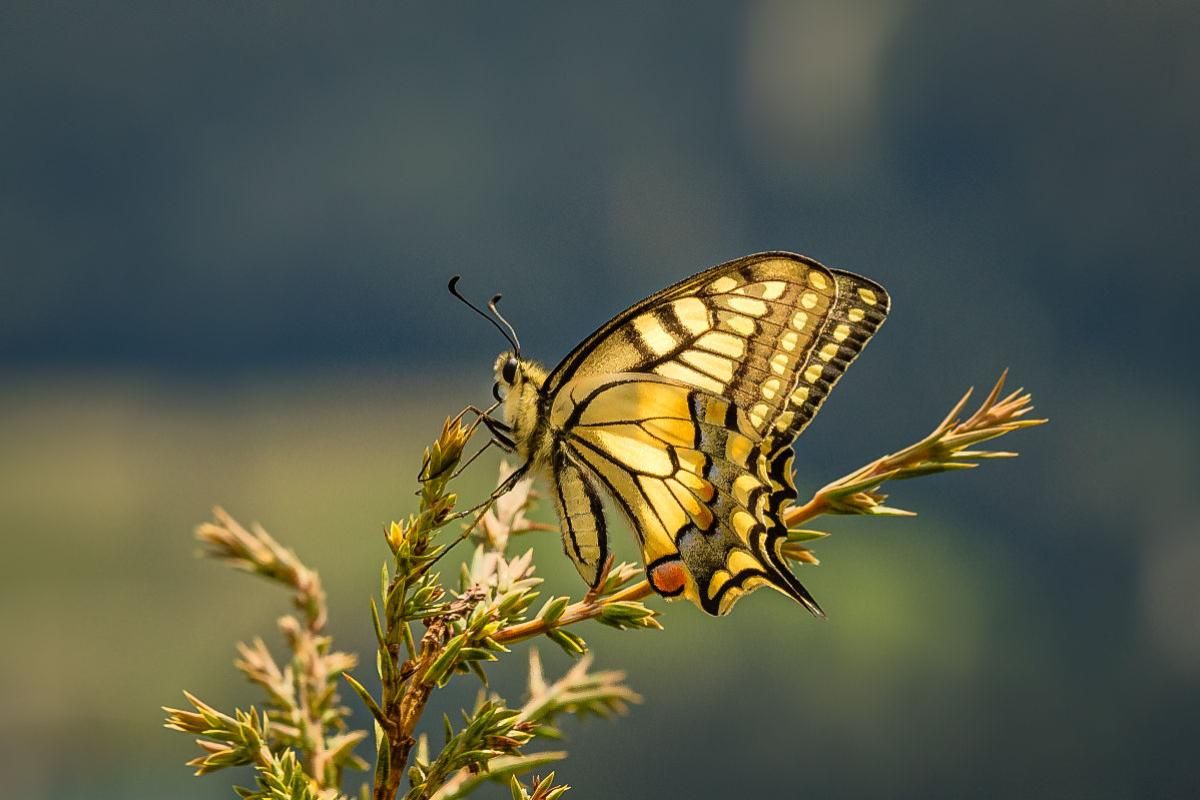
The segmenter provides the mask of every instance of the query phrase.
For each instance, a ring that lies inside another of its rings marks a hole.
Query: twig
[[[569,605],[555,622],[550,623],[540,618],[501,629],[492,637],[501,644],[525,640],[552,630],[600,616],[606,608],[618,603],[639,601],[652,596],[654,592],[648,581],[643,580],[612,595],[589,601],[585,600]]]
[[[790,529],[824,513],[912,516],[913,512],[888,507],[883,504],[886,497],[877,490],[885,481],[911,478],[941,472],[975,468],[979,459],[1016,457],[1017,452],[972,450],[967,448],[1020,429],[1044,424],[1047,420],[1022,418],[1033,410],[1031,395],[1019,389],[999,400],[1007,374],[1006,369],[977,410],[964,421],[957,419],[974,391],[969,389],[942,421],[929,435],[906,448],[879,458],[818,490],[809,501],[786,512],[783,520]]]

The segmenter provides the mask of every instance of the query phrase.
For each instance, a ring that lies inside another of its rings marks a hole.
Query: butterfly
[[[496,310],[497,295],[488,306],[507,329],[488,318],[513,345],[494,362],[496,404],[482,416],[498,444],[523,458],[507,485],[533,470],[546,478],[561,522],[563,548],[589,586],[597,586],[610,553],[602,496],[607,494],[634,528],[651,588],[666,598],[683,596],[711,615],[725,615],[743,595],[767,585],[797,600],[816,616],[825,614],[793,573],[780,550],[788,535],[781,516],[797,496],[793,481],[793,445],[844,372],[883,323],[890,307],[889,294],[875,282],[788,252],[765,252],[733,260],[689,277],[631,306],[590,335],[551,370],[522,356],[514,328]],[[454,288],[454,295],[486,317]]]

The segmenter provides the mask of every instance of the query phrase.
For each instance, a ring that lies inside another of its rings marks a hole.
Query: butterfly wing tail
[[[825,619],[826,615],[814,598],[796,577],[782,551],[787,538],[787,528],[782,522],[783,511],[795,501],[797,494],[792,477],[794,453],[790,447],[777,453],[769,462],[767,474],[760,476],[771,488],[764,517],[765,532],[755,540],[756,555],[770,573],[773,587],[799,602],[816,617]]]
[[[792,572],[781,552],[781,546],[777,543],[774,547],[768,546],[757,548],[757,555],[767,569],[770,574],[772,586],[797,601],[816,617],[824,619],[826,615],[814,598]]]

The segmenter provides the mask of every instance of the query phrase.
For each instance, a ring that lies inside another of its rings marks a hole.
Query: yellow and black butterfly
[[[483,417],[499,443],[525,459],[511,481],[533,469],[548,478],[561,522],[564,548],[589,586],[596,586],[609,553],[601,493],[608,492],[636,531],[650,585],[666,598],[683,595],[709,614],[725,615],[741,596],[763,585],[778,589],[822,617],[820,607],[793,574],[780,550],[787,534],[781,514],[797,498],[792,476],[793,444],[842,374],[886,319],[890,300],[884,288],[869,280],[787,252],[767,252],[730,261],[683,280],[630,307],[584,340],[553,371],[522,357],[516,334],[490,303],[513,347],[496,359],[494,392],[504,420]]]

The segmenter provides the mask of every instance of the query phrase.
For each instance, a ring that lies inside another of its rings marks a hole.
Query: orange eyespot
[[[671,597],[681,594],[686,586],[687,574],[686,569],[680,559],[676,557],[667,557],[646,568],[648,579],[653,589],[662,596]]]

